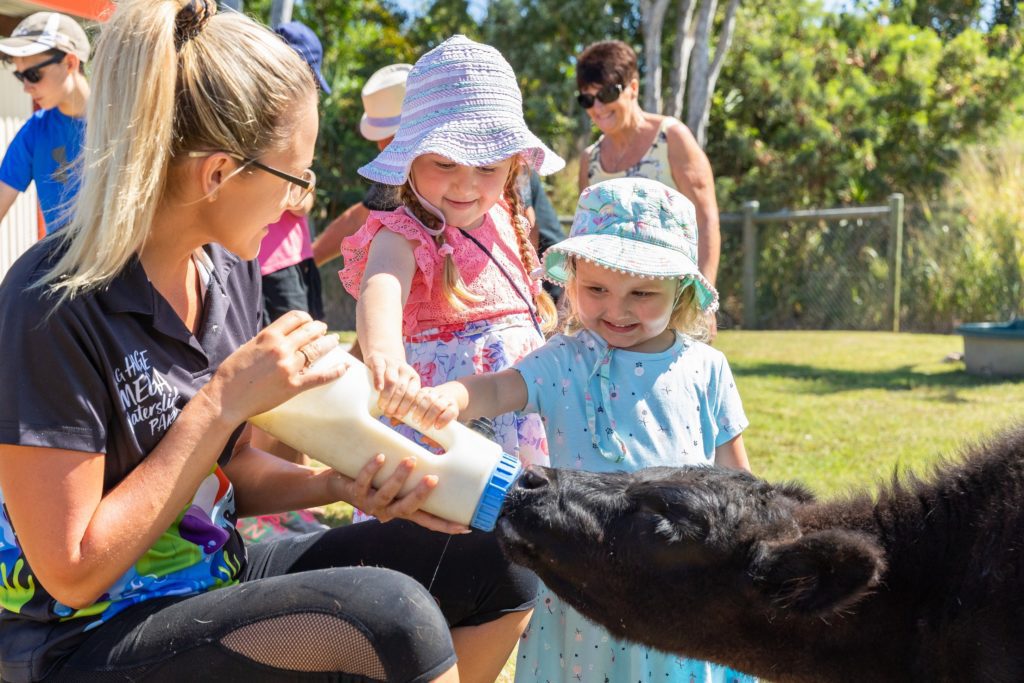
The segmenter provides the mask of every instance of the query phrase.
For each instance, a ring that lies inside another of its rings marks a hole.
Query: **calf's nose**
[[[533,467],[529,467],[525,471],[519,478],[516,483],[516,487],[521,489],[532,490],[540,489],[546,487],[550,483],[548,478],[540,469]]]

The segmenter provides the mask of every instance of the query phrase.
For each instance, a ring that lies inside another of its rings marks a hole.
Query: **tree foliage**
[[[724,206],[735,206],[745,199],[758,199],[769,208],[877,201],[896,189],[912,196],[935,197],[962,147],[978,141],[1010,116],[1024,94],[1024,59],[1020,37],[999,26],[987,34],[971,28],[944,42],[936,32],[905,23],[885,23],[861,14],[830,15],[805,4],[769,0],[756,6],[744,7],[736,39],[736,56],[725,65],[712,114],[708,150],[714,165]]]
[[[1008,0],[947,0],[933,4],[908,0],[860,0],[851,12],[826,12],[813,0],[747,0],[738,10],[734,46],[724,64],[711,103],[707,149],[715,169],[722,209],[735,209],[746,199],[759,199],[764,209],[878,201],[896,189],[913,196],[934,197],[965,146],[981,141],[1024,107],[1024,49],[1019,28],[1021,6]],[[324,214],[334,214],[359,196],[364,186],[354,169],[374,156],[375,149],[358,135],[361,85],[376,68],[398,61],[412,61],[452,33],[461,32],[494,45],[510,60],[520,80],[528,124],[561,153],[571,158],[595,136],[588,117],[575,103],[575,57],[589,42],[610,38],[623,39],[644,55],[640,0],[490,0],[483,22],[473,20],[466,0],[433,0],[422,16],[408,17],[388,0],[323,0],[296,4],[294,17],[316,28],[325,46],[325,73],[335,92],[323,98],[317,170]],[[664,17],[662,67],[671,74],[681,2],[670,2]],[[271,0],[250,0],[245,10],[266,21]]]

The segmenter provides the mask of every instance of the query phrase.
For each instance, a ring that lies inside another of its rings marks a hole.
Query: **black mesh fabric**
[[[380,680],[387,678],[385,668],[369,639],[356,626],[335,616],[321,613],[302,613],[281,616],[255,622],[232,631],[220,639],[221,644],[236,653],[267,666],[294,671],[323,672],[344,671],[352,674]]]

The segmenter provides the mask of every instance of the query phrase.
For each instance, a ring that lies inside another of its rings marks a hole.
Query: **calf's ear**
[[[779,610],[794,610],[811,615],[823,615],[841,610],[854,604],[868,594],[878,583],[886,565],[882,549],[869,537],[863,534],[840,530],[824,530],[805,535],[794,541],[776,545],[763,545],[751,568],[755,583]]]

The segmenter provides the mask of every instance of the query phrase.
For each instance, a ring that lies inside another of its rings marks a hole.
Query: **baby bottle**
[[[344,375],[331,383],[305,391],[269,411],[251,418],[250,422],[294,449],[353,478],[376,453],[387,456],[384,465],[375,475],[373,486],[378,487],[390,476],[405,457],[414,456],[417,462],[400,494],[406,494],[419,483],[424,475],[437,474],[438,484],[421,508],[439,517],[486,531],[493,529],[506,494],[522,469],[518,459],[503,452],[497,444],[454,420],[440,430],[407,423],[445,449],[441,454],[432,453],[379,421],[378,396],[368,368],[345,351],[336,348],[315,362],[333,365],[345,364],[349,366]]]

